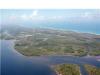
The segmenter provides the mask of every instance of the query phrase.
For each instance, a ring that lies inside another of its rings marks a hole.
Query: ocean
[[[50,28],[53,29],[51,28],[56,29],[63,29],[61,30],[65,29],[63,30],[68,30],[80,32],[87,33],[100,34],[100,23],[77,23],[79,24],[75,23],[77,24],[73,23],[59,22],[46,22],[42,23],[37,23],[33,24],[33,22],[31,25],[31,23],[25,26],[33,28],[32,27],[48,28]]]

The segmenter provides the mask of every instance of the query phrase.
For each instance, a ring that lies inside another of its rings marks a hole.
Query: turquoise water
[[[37,23],[33,24],[29,23],[24,26],[31,27],[31,28],[34,27],[47,28],[61,29],[68,30],[76,31],[85,33],[89,33],[100,34],[100,23],[75,23],[61,22],[44,22],[40,23]]]

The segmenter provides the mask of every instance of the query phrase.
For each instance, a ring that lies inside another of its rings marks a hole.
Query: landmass
[[[0,32],[1,35],[0,36],[1,39],[5,39],[10,40],[8,39],[13,39],[17,40],[15,42],[15,47],[14,47],[17,51],[26,56],[42,56],[47,55],[45,56],[54,55],[64,55],[81,56],[85,56],[89,55],[92,56],[96,56],[100,55],[100,35],[98,35],[87,33],[81,33],[72,31],[62,30],[53,29],[43,28],[34,28],[18,27],[20,26],[14,27],[16,26],[7,27],[5,26]]]
[[[61,64],[53,65],[52,67],[54,71],[55,71],[57,75],[82,75],[81,70],[80,72],[80,67],[76,64],[70,64],[64,63],[66,64]],[[100,75],[100,68],[98,68],[94,66],[86,64],[83,64],[85,68],[87,73],[89,74],[87,75]]]
[[[100,68],[98,68],[94,66],[85,64],[86,65],[84,65],[86,70],[88,73],[88,75],[100,75]]]
[[[57,65],[54,65],[53,68],[57,75],[81,75],[80,68],[78,65],[74,64],[61,64]]]

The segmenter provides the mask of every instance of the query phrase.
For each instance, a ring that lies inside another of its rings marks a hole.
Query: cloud
[[[38,14],[38,10],[34,10],[31,14],[25,14],[25,13],[21,15],[20,16],[21,19],[24,20],[28,20],[39,17]]]
[[[45,20],[61,20],[65,17],[63,16],[48,16],[50,15],[46,16],[38,14],[39,11],[38,10],[34,10],[31,14],[22,14],[21,17],[23,20],[30,20],[34,21],[38,21],[42,20],[40,21]]]
[[[63,21],[75,23],[88,22],[94,22],[99,21],[100,17],[100,13],[98,12],[91,12],[87,11],[78,13],[66,13],[64,16],[62,13],[58,15],[54,14],[47,15],[43,14],[45,15],[41,14],[43,15],[39,14],[39,10],[35,10],[33,11],[29,14],[30,13],[25,13],[24,11],[24,13],[19,15],[17,14],[10,15],[10,16],[9,20],[14,21],[18,21],[16,22],[20,21],[24,21],[22,22],[27,21],[28,22],[29,21],[33,22],[37,21],[35,22],[44,21]]]
[[[31,14],[23,14],[20,16],[22,20],[44,20],[45,18],[46,17],[38,14],[39,11],[38,10],[34,10]]]
[[[30,16],[30,18],[38,16],[38,10],[34,10],[32,13],[33,14],[28,15]]]
[[[36,11],[33,11],[32,15],[35,16],[39,15],[38,14],[38,10],[34,10]]]

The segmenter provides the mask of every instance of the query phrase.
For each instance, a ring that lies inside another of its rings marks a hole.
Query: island
[[[74,64],[57,64],[59,65],[55,65],[51,68],[53,68],[57,75],[81,75],[80,68],[78,65]]]
[[[82,75],[80,69],[80,68],[77,64],[73,64],[63,63],[65,64],[60,64],[54,65],[51,67],[56,73],[58,75]],[[89,75],[100,75],[100,68],[98,68],[92,65],[87,64],[83,64],[83,65],[85,69],[88,74]]]
[[[94,66],[86,64],[85,65],[84,64],[85,68],[88,73],[88,75],[100,75],[100,68],[98,68]]]
[[[83,33],[72,31],[56,29],[44,28],[30,28],[18,26],[15,27],[15,26],[6,27],[6,25],[0,32],[1,35],[0,36],[1,39],[5,39],[9,40],[12,39],[16,40],[15,43],[15,44],[14,48],[20,53],[26,56],[49,56],[56,55],[67,56],[65,55],[70,56],[96,56],[100,55],[100,35],[93,34],[89,33]]]

